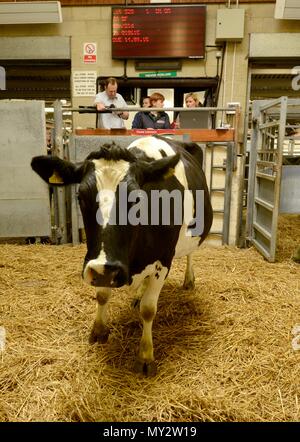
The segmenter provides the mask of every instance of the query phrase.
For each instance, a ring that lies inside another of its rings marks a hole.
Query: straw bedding
[[[239,249],[232,247],[211,248],[203,246],[195,255],[196,290],[187,292],[181,288],[185,269],[185,259],[176,260],[161,294],[153,330],[155,355],[158,363],[158,375],[153,378],[144,378],[131,370],[141,334],[138,314],[131,309],[131,300],[125,289],[114,290],[109,309],[111,334],[107,345],[88,345],[88,335],[94,319],[95,307],[94,290],[83,283],[80,274],[86,246],[17,245],[9,244],[0,245],[0,325],[5,327],[7,335],[6,346],[0,357],[0,421],[186,421],[292,421],[300,419],[299,401],[300,352],[292,348],[292,328],[300,322],[300,265],[293,262],[291,257],[300,239],[300,216],[294,216],[280,221],[280,231],[278,239],[278,261],[274,264],[267,263],[254,249]]]

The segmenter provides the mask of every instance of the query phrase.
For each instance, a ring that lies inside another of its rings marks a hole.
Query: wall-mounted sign
[[[73,96],[95,96],[96,94],[96,87],[97,71],[74,71],[73,74]]]
[[[166,59],[205,58],[205,41],[206,9],[206,5],[175,5],[171,4],[151,5],[130,5],[123,6],[112,6],[112,20],[111,24],[112,42],[112,59]]]
[[[177,72],[175,71],[154,71],[156,72],[152,72],[140,73],[139,76],[141,78],[164,78],[175,77],[177,76]]]
[[[87,42],[89,43],[84,43],[83,50],[83,59],[84,63],[96,63],[97,59],[97,44],[93,42]]]

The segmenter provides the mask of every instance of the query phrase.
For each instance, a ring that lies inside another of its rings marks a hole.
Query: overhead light
[[[0,2],[0,24],[27,24],[56,23],[62,23],[62,18],[61,5],[59,1],[34,1],[32,2]]]

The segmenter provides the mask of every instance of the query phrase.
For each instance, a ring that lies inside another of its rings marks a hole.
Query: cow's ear
[[[82,182],[81,181],[82,177],[82,172],[83,168],[76,166],[72,163],[54,156],[37,156],[32,159],[31,164],[32,169],[46,182],[50,185],[59,186]]]
[[[180,159],[180,154],[178,154],[169,157],[165,157],[161,159],[153,161],[149,163],[143,163],[143,176],[144,182],[154,181],[163,179],[167,179],[173,175],[175,171],[175,167]]]

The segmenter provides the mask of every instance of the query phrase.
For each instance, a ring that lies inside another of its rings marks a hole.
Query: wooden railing
[[[159,130],[151,129],[134,129],[130,130],[122,129],[76,129],[75,132],[76,135],[83,135],[87,136],[104,135],[110,136],[115,135],[122,135],[126,136],[139,135],[143,136],[156,134],[165,135],[169,134],[172,135],[188,135],[191,141],[204,142],[220,142],[235,141],[235,129],[157,129]]]

